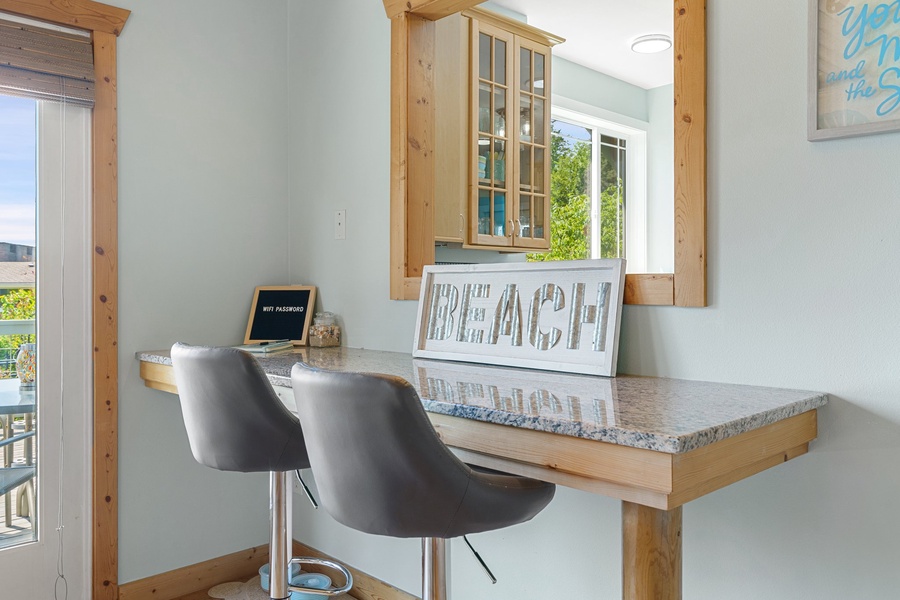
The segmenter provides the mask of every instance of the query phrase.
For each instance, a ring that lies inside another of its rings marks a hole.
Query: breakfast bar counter
[[[817,434],[817,409],[827,404],[827,395],[815,392],[623,375],[609,378],[411,358],[410,354],[338,347],[334,348],[300,348],[288,352],[257,357],[279,395],[291,406],[290,369],[298,361],[330,370],[383,373],[400,377],[414,385],[440,437],[463,461],[623,500],[623,598],[630,600],[676,600],[681,598],[681,508],[682,504],[805,453]],[[177,394],[168,351],[139,352],[140,373],[147,386]]]

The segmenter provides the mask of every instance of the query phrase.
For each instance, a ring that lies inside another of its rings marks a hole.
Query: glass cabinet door
[[[478,93],[473,94],[474,136],[473,193],[473,210],[475,218],[470,221],[470,243],[482,245],[507,246],[512,244],[514,215],[510,203],[512,170],[510,166],[511,132],[516,123],[509,121],[514,77],[512,56],[514,49],[513,35],[489,25],[472,21],[472,67],[474,88]]]
[[[517,167],[518,205],[514,223],[515,245],[528,248],[549,248],[550,173],[546,165],[549,154],[550,62],[547,47],[522,38],[516,37],[516,71],[518,78],[515,103],[518,111],[516,138],[518,145]]]

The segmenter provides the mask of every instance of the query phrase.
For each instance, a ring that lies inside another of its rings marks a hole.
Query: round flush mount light
[[[648,54],[661,52],[667,50],[672,47],[672,40],[668,35],[662,34],[651,34],[638,37],[632,42],[631,47],[632,51],[637,53]]]

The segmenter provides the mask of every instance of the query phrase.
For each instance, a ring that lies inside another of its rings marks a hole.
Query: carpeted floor
[[[260,586],[259,576],[256,576],[246,582],[228,582],[215,586],[208,591],[208,597],[223,600],[269,600],[269,595]],[[349,595],[346,594],[335,598],[335,600],[355,600]]]

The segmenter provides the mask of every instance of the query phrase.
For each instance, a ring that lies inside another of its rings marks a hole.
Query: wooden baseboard
[[[256,575],[260,566],[268,561],[268,545],[263,545],[124,584],[119,586],[119,600],[172,600],[208,589],[221,583],[232,581],[245,581]],[[411,595],[346,564],[354,579],[354,586],[349,595],[359,600],[420,600],[415,596]],[[293,556],[305,556],[327,559],[343,563],[339,560],[294,540],[293,545]],[[320,570],[312,568],[304,570]]]
[[[355,583],[349,594],[358,600],[420,600],[419,598],[392,586],[339,560],[294,540],[293,545],[293,556],[303,556],[331,560],[345,565],[352,574]],[[304,567],[305,570],[320,572],[325,570],[314,567]],[[328,576],[334,576],[333,572],[328,572]],[[415,564],[410,566],[415,569]]]
[[[268,561],[268,545],[263,545],[149,577],[119,586],[119,600],[171,600],[230,581],[245,581],[256,575],[260,566]]]

